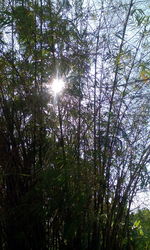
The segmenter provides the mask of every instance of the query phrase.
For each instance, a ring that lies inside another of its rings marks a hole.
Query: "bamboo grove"
[[[2,250],[64,250],[110,250],[134,249],[134,243],[130,237],[132,229],[130,221],[130,212],[133,199],[138,191],[146,187],[149,183],[149,175],[148,166],[150,158],[149,116],[150,58],[149,32],[150,28],[146,0],[139,6],[138,1],[129,0],[123,1],[115,0],[111,1],[55,0],[0,0],[0,7],[0,245]],[[57,74],[65,79],[66,86],[63,92],[56,97],[50,92],[48,87]]]

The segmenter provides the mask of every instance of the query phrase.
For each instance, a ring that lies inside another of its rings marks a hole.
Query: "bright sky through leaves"
[[[52,91],[54,94],[55,95],[59,94],[64,88],[65,87],[65,83],[63,79],[61,79],[57,78],[53,80],[52,83],[51,87]]]

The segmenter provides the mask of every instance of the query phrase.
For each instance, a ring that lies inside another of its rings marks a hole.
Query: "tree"
[[[2,191],[1,199],[2,203],[0,208],[3,215],[0,220],[2,249],[123,249],[130,244],[130,209],[133,198],[138,190],[146,186],[149,181],[148,173],[149,155],[149,102],[148,98],[149,72],[149,59],[147,54],[149,37],[149,18],[144,10],[144,6],[140,9],[137,3],[132,0],[124,2],[117,1],[101,1],[95,5],[80,0],[70,1],[13,1],[1,3],[1,36],[0,63],[1,67],[0,122],[1,153],[0,162],[0,183]],[[47,86],[56,77],[63,77],[67,84],[62,94],[56,97],[49,93]]]

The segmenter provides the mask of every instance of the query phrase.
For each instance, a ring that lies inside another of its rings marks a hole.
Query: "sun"
[[[54,94],[54,95],[58,95],[64,88],[65,87],[65,83],[63,79],[59,78],[55,78],[57,79],[53,79],[51,86],[51,89]]]

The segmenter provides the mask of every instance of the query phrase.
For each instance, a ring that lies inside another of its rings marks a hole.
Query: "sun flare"
[[[53,80],[52,83],[51,87],[52,91],[55,95],[59,94],[64,88],[65,87],[65,83],[63,79],[62,79],[57,78]]]

